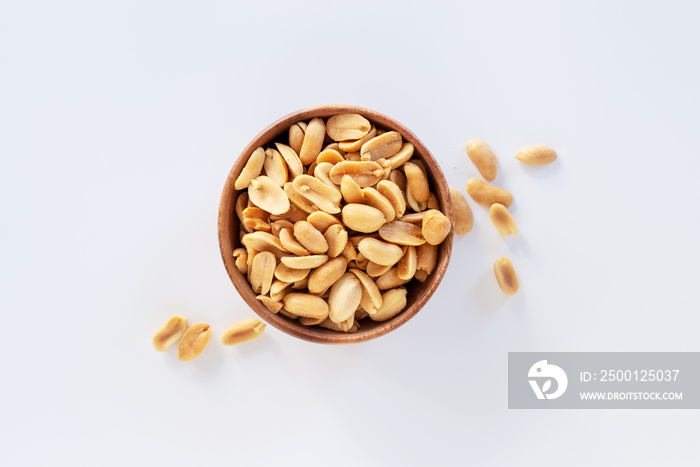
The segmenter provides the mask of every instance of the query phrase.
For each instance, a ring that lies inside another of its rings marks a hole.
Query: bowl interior
[[[232,255],[233,250],[241,246],[239,238],[239,221],[235,213],[235,203],[238,193],[233,184],[253,151],[258,147],[268,147],[275,141],[286,143],[289,126],[297,121],[307,121],[315,117],[325,118],[340,113],[356,113],[362,115],[380,128],[397,131],[416,148],[413,157],[421,159],[426,167],[432,192],[437,198],[443,213],[455,222],[448,186],[440,167],[428,150],[412,132],[395,120],[378,112],[360,107],[343,105],[329,105],[309,108],[287,115],[271,125],[255,137],[240,154],[229,174],[221,198],[218,223],[219,241],[223,260],[227,271],[235,287],[246,302],[264,321],[289,334],[305,340],[321,343],[349,343],[365,341],[381,336],[402,325],[417,313],[433,294],[443,277],[451,254],[453,235],[453,230],[439,247],[437,265],[432,274],[422,283],[415,279],[405,285],[408,291],[406,308],[395,317],[384,322],[375,322],[367,318],[360,321],[360,329],[353,333],[344,333],[313,326],[307,327],[296,321],[272,312],[256,299],[247,279],[237,268]]]

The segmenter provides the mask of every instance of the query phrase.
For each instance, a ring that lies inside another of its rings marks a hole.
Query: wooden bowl
[[[376,111],[350,105],[326,105],[299,110],[274,122],[255,137],[243,150],[230,171],[223,190],[219,207],[218,230],[220,247],[225,267],[234,286],[245,301],[263,320],[282,331],[307,341],[330,344],[342,344],[362,342],[384,335],[407,322],[428,302],[443,278],[451,255],[453,236],[452,230],[439,248],[437,265],[432,274],[422,283],[414,279],[406,285],[408,291],[406,308],[392,319],[382,322],[375,322],[367,318],[360,321],[360,329],[353,333],[344,333],[313,326],[309,327],[268,310],[256,297],[247,279],[236,267],[232,254],[233,250],[241,246],[239,239],[239,221],[235,212],[235,203],[238,193],[234,188],[234,183],[253,151],[259,147],[269,147],[275,141],[287,142],[288,130],[291,124],[300,121],[308,121],[315,117],[326,118],[339,113],[356,113],[362,115],[380,128],[397,131],[416,148],[413,157],[421,159],[426,166],[432,192],[436,195],[443,213],[454,222],[454,215],[448,185],[438,164],[424,144],[407,128],[397,121]]]

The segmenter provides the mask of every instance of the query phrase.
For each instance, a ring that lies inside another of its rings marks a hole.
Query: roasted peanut
[[[280,258],[281,263],[291,268],[296,269],[312,269],[317,267],[325,263],[330,258],[326,255],[311,255],[307,256],[302,256],[298,257],[288,256],[284,256]]]
[[[378,232],[381,238],[386,241],[401,245],[410,245],[417,246],[425,243],[425,240],[421,228],[411,223],[395,220],[394,221],[387,223],[379,228]]]
[[[281,143],[275,143],[276,147],[288,166],[288,178],[292,179],[304,173],[304,168],[296,150],[289,146],[285,145]]]
[[[265,324],[256,319],[248,319],[232,325],[227,328],[222,335],[221,340],[221,344],[228,346],[236,345],[242,343],[255,339],[261,335],[266,326]]]
[[[328,244],[328,248],[327,255],[331,258],[339,257],[344,250],[347,244],[348,238],[348,234],[341,224],[335,224],[328,227],[324,233],[324,237]]]
[[[187,319],[180,316],[172,316],[162,328],[157,331],[152,340],[153,345],[156,350],[161,352],[166,350],[181,338],[187,329]]]
[[[392,267],[391,269],[376,279],[376,284],[379,290],[386,290],[394,288],[402,285],[408,282],[409,280],[402,279],[398,276],[398,272],[397,267]]]
[[[478,179],[472,179],[468,181],[467,187],[467,191],[474,201],[486,207],[490,207],[493,203],[500,203],[507,207],[511,205],[513,201],[513,195],[508,191],[502,188],[496,187]]]
[[[323,211],[318,211],[308,215],[306,220],[317,229],[320,233],[325,233],[328,228],[333,225],[341,225],[341,222],[334,216],[327,213]]]
[[[341,162],[345,160],[340,151],[332,148],[326,147],[319,155],[316,160],[316,163],[319,164],[326,162],[330,163],[333,165],[337,163]]]
[[[265,152],[264,170],[266,175],[281,187],[288,181],[288,170],[286,162],[278,150],[268,148]]]
[[[273,253],[278,258],[288,254],[288,252],[282,245],[279,239],[273,235],[266,232],[253,232],[242,236],[241,243],[247,248],[259,251],[268,251]],[[251,256],[249,251],[249,258]]]
[[[265,161],[265,151],[261,146],[252,153],[241,172],[234,183],[234,188],[237,190],[241,190],[246,189],[252,180],[260,175]]]
[[[178,359],[184,362],[191,361],[200,356],[209,341],[211,334],[211,329],[209,325],[204,323],[196,323],[188,328],[182,337],[178,346]]]
[[[335,184],[330,178],[330,172],[335,165],[328,162],[321,162],[316,165],[313,171],[314,177],[321,181],[330,187],[334,189],[339,192],[341,191],[340,186]]]
[[[401,248],[394,244],[372,238],[365,238],[359,242],[358,247],[359,252],[365,257],[376,264],[384,266],[391,266],[397,263],[404,253]]]
[[[258,300],[269,310],[273,313],[277,314],[284,305],[279,301],[274,300],[270,297],[263,295],[259,295],[255,298]]]
[[[361,152],[362,160],[369,160],[374,161],[381,158],[387,159],[397,153],[402,148],[402,137],[397,131],[389,131],[368,141],[362,145],[360,152]]]
[[[291,268],[287,266],[282,262],[276,266],[274,272],[274,277],[281,281],[287,283],[291,283],[299,281],[303,279],[310,273],[310,269],[299,269]]]
[[[328,317],[329,307],[325,300],[315,295],[300,293],[290,293],[285,296],[283,301],[285,309],[296,316],[302,316],[312,318]]]
[[[362,293],[361,284],[355,275],[351,273],[345,273],[332,284],[328,301],[329,309],[329,319],[336,323],[340,323],[354,316],[355,311],[360,304]]]
[[[494,203],[490,208],[489,213],[491,219],[501,235],[504,238],[509,235],[517,236],[517,226],[512,216],[506,207],[498,203]]]
[[[342,178],[346,175],[350,176],[360,187],[366,187],[375,185],[384,176],[384,170],[378,163],[371,161],[354,161],[346,160],[346,161],[335,164],[330,172],[330,177],[333,183],[340,185],[342,182]]]
[[[269,252],[259,252],[254,258],[251,271],[249,276],[249,280],[253,289],[256,294],[264,295],[268,293],[271,284],[274,276],[276,261],[274,254]]]
[[[389,180],[383,180],[377,183],[377,191],[380,193],[389,201],[393,208],[395,217],[403,216],[406,210],[406,201],[401,190],[397,184]],[[393,220],[393,218],[391,219],[387,218],[387,220]]]
[[[351,204],[353,203],[364,204],[365,200],[364,194],[361,187],[355,181],[352,177],[348,175],[344,175],[341,180],[340,188],[342,196],[346,203]]]
[[[288,182],[282,187],[285,193],[291,202],[290,211],[294,207],[303,212],[302,218],[297,220],[305,220],[308,214],[315,212],[321,209],[303,195],[297,190],[292,182]],[[323,184],[322,182],[318,181],[318,183]]]
[[[303,130],[299,124],[292,124],[289,129],[289,135],[288,139],[291,147],[297,155],[300,152],[303,144],[305,125]]]
[[[298,256],[306,256],[311,254],[302,244],[298,242],[291,230],[285,228],[280,231],[279,239],[283,247],[290,252]],[[303,220],[298,222],[304,222]],[[291,229],[294,229],[293,225]]]
[[[411,143],[406,142],[402,146],[398,152],[390,157],[388,159],[391,169],[395,169],[399,167],[409,160],[412,156],[414,152],[414,147]]]
[[[339,114],[329,117],[326,123],[326,131],[329,137],[335,141],[340,141],[357,140],[362,138],[369,133],[371,126],[370,122],[362,116],[357,114]]]
[[[273,281],[270,287],[269,298],[274,301],[280,302],[286,294],[290,292],[290,286],[293,284],[277,279]],[[276,273],[281,267],[287,267],[282,264],[278,264],[275,270]]]
[[[383,213],[374,207],[360,204],[347,204],[342,210],[342,218],[345,225],[358,232],[367,233],[375,232],[386,223],[386,219]]]
[[[307,221],[298,221],[294,226],[294,236],[301,245],[310,252],[318,255],[326,253],[328,249],[328,245],[322,233],[317,230],[312,224]]]
[[[309,292],[316,294],[320,294],[329,288],[342,277],[346,270],[347,262],[343,257],[339,257],[331,259],[310,273],[309,277],[308,286]]]
[[[366,266],[365,271],[370,278],[377,278],[389,271],[393,265],[388,266],[382,265],[369,261]]]
[[[352,316],[347,320],[340,323],[336,323],[329,319],[324,320],[323,322],[319,323],[319,326],[332,330],[342,332],[356,332],[359,328],[359,324],[354,321],[354,316]]]
[[[403,256],[399,261],[397,265],[397,275],[400,279],[404,280],[408,280],[412,279],[416,272],[417,264],[417,251],[415,246],[408,246],[406,251]]]
[[[374,315],[370,314],[370,318],[375,321],[385,321],[392,318],[402,311],[406,307],[407,301],[407,290],[404,286],[385,291],[382,295],[382,305]]]
[[[527,164],[543,165],[553,162],[557,159],[557,155],[554,150],[546,146],[533,146],[522,149],[514,156],[520,161]]]
[[[473,214],[468,204],[462,194],[456,188],[450,187],[450,193],[452,200],[455,218],[455,232],[459,235],[464,235],[470,232],[473,226]]]
[[[349,270],[349,272],[355,274],[359,281],[362,288],[362,296],[360,304],[365,311],[370,314],[374,314],[382,304],[382,298],[381,293],[373,280],[364,272],[359,269],[354,268]]]
[[[513,266],[509,259],[505,256],[495,261],[494,266],[494,272],[499,286],[504,293],[511,296],[517,294],[519,287],[519,282]]]
[[[417,270],[424,270],[428,275],[432,273],[437,263],[438,252],[438,248],[436,245],[432,245],[428,243],[425,243],[417,247],[416,251],[417,255]]]
[[[294,179],[293,185],[297,192],[320,209],[330,214],[335,214],[340,212],[340,202],[342,198],[340,191],[332,188],[318,179],[309,175],[302,175]]]
[[[260,176],[250,181],[248,188],[248,196],[251,202],[260,208],[272,214],[282,214],[289,210],[290,204],[289,200],[283,189],[270,178],[266,176]]]
[[[477,139],[471,139],[466,146],[466,150],[469,157],[474,164],[481,175],[489,182],[493,181],[497,174],[497,160],[495,155],[489,146],[481,140]]]
[[[235,264],[239,271],[243,274],[247,274],[247,262],[248,256],[247,252],[245,248],[238,248],[233,251],[233,256],[235,259]]]
[[[427,202],[430,196],[430,192],[428,180],[425,172],[415,162],[406,162],[403,166],[407,181],[407,188],[418,203],[422,203]]]
[[[362,145],[368,141],[376,136],[377,132],[376,127],[372,126],[369,132],[365,136],[360,139],[353,141],[343,141],[339,143],[339,148],[347,153],[358,152],[361,150]]]
[[[322,148],[326,130],[323,120],[319,118],[313,118],[309,123],[306,129],[302,146],[299,153],[299,157],[303,165],[311,164],[318,156]]]
[[[434,209],[427,210],[423,218],[422,227],[422,234],[427,242],[433,245],[438,245],[446,238],[452,228],[450,219],[441,212]]]

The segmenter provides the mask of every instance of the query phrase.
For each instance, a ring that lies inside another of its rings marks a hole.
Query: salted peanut
[[[225,331],[224,331],[221,338],[221,342],[223,345],[230,346],[239,344],[253,340],[260,336],[265,329],[266,325],[257,319],[248,319],[229,326]]]
[[[384,174],[384,170],[378,163],[371,161],[352,161],[346,160],[346,161],[335,164],[330,172],[330,177],[334,184],[341,185],[343,176],[348,175],[361,187],[366,187],[375,185],[381,179]]]
[[[318,211],[313,213],[309,214],[306,220],[318,230],[323,233],[332,225],[342,225],[338,218],[323,211]]]
[[[344,156],[346,161],[350,161],[355,162],[361,161],[361,156],[359,151],[355,152],[349,152]]]
[[[243,212],[248,206],[248,196],[247,191],[239,193],[236,199],[235,206],[235,211],[239,220],[242,225],[245,219],[243,213]],[[249,232],[247,228],[244,229]]]
[[[381,293],[374,281],[369,275],[357,268],[353,268],[348,271],[354,274],[359,281],[362,288],[362,296],[360,304],[365,311],[371,315],[376,313],[376,312],[382,304],[382,298]]]
[[[427,203],[427,208],[429,209],[433,209],[440,210],[440,206],[436,196],[432,193],[431,193]]]
[[[345,273],[333,283],[328,300],[329,308],[329,319],[336,323],[342,322],[354,316],[355,311],[360,304],[362,293],[361,284],[355,275],[351,273]]]
[[[264,295],[268,293],[271,284],[274,277],[276,262],[275,254],[268,252],[259,252],[254,258],[249,278],[253,291],[257,294]]]
[[[467,202],[461,192],[455,188],[450,187],[450,192],[455,218],[455,222],[454,231],[459,235],[464,235],[470,232],[473,226],[473,214]]]
[[[517,236],[517,226],[512,216],[506,207],[498,203],[494,203],[490,208],[489,212],[489,216],[503,238],[509,235]]]
[[[400,279],[405,280],[409,280],[413,278],[416,272],[417,266],[417,250],[415,246],[408,246],[403,256],[397,265],[397,275]]]
[[[281,143],[275,143],[276,147],[286,163],[288,168],[288,179],[292,179],[304,173],[304,168],[296,150],[289,146],[285,145]]]
[[[520,161],[527,164],[541,165],[548,164],[555,161],[557,158],[556,152],[552,149],[546,146],[533,146],[522,149],[514,156]]]
[[[366,118],[358,114],[340,114],[329,117],[326,123],[326,132],[331,139],[338,142],[342,141],[357,140],[362,138],[368,134],[372,126]]]
[[[393,265],[385,266],[387,265],[380,265],[371,261],[369,261],[366,266],[365,271],[370,278],[375,278],[379,277],[387,272],[391,269]]]
[[[271,300],[275,301],[280,302],[286,294],[290,292],[291,287],[292,283],[290,283],[277,279],[272,282],[270,287],[269,296]],[[282,267],[287,267],[282,264],[278,264],[276,268],[275,272]]]
[[[355,260],[355,266],[360,269],[365,270],[369,262],[370,261],[366,258],[360,253],[358,253],[357,257]]]
[[[247,274],[247,262],[248,256],[247,252],[245,248],[238,248],[233,251],[233,257],[235,261],[235,265],[242,274]]]
[[[247,247],[246,249],[247,255],[247,260],[246,265],[247,275],[248,279],[252,270],[252,266],[254,258],[254,257],[260,252],[252,248]]]
[[[280,232],[280,241],[283,247],[290,252],[298,256],[306,256],[311,254],[297,239],[292,232],[294,230],[284,229]],[[291,229],[294,229],[293,225]]]
[[[319,155],[316,160],[317,164],[325,163],[329,163],[333,165],[345,160],[341,153],[337,150],[325,148]]]
[[[401,147],[398,152],[389,158],[388,160],[392,169],[395,169],[401,166],[405,163],[410,160],[414,152],[414,147],[411,143],[405,142]]]
[[[342,252],[341,251],[341,256],[345,258],[348,262],[353,261],[357,259],[357,253],[355,248],[351,243],[347,242]],[[330,246],[329,249],[330,251]]]
[[[389,131],[368,141],[362,145],[360,152],[363,160],[369,160],[374,161],[381,158],[387,159],[396,154],[402,148],[402,138],[399,132],[393,131]]]
[[[417,258],[417,262],[416,266],[417,270],[424,270],[428,275],[432,273],[437,263],[438,253],[438,248],[436,245],[432,245],[428,243],[424,243],[416,248]]]
[[[312,224],[307,221],[299,221],[294,226],[294,236],[302,246],[312,253],[318,255],[326,253],[328,249],[328,245],[322,233],[315,228]]]
[[[422,231],[423,236],[427,242],[433,245],[439,245],[448,235],[452,227],[450,219],[437,209],[431,209],[426,212],[423,218]]]
[[[372,126],[368,133],[363,137],[359,139],[352,141],[343,141],[339,143],[339,148],[347,153],[358,152],[361,150],[362,145],[376,136],[377,132],[376,127]]]
[[[374,188],[370,187],[367,187],[362,189],[366,205],[371,206],[382,212],[387,222],[392,221],[396,215],[393,205],[387,198]]]
[[[242,190],[247,188],[251,181],[260,175],[265,161],[265,151],[261,146],[260,148],[255,149],[234,183],[234,188],[237,190]]]
[[[420,203],[427,202],[430,196],[430,192],[428,180],[425,172],[414,162],[406,162],[403,166],[407,181],[407,187],[411,192],[416,201]]]
[[[307,126],[302,146],[299,152],[299,157],[303,165],[307,165],[313,162],[317,157],[322,149],[326,131],[325,125],[322,119],[318,118],[313,118]]]
[[[344,175],[341,180],[340,188],[342,196],[346,203],[350,204],[353,203],[363,204],[365,200],[364,195],[361,188],[353,178],[348,175]]]
[[[153,345],[156,350],[161,352],[166,350],[181,338],[187,329],[187,319],[180,316],[172,316],[162,328],[157,331],[152,340]]]
[[[401,286],[408,282],[410,280],[405,280],[398,277],[398,271],[397,267],[392,267],[391,269],[379,277],[377,278],[375,282],[379,290],[386,290]]]
[[[407,301],[406,297],[407,295],[407,289],[404,287],[389,289],[382,296],[383,302],[381,306],[374,315],[370,315],[370,318],[375,321],[385,321],[392,318],[402,311],[406,307]]]
[[[283,189],[270,178],[266,176],[260,176],[250,181],[248,188],[248,194],[250,201],[260,208],[272,214],[279,215],[289,210],[290,202]]]
[[[321,181],[330,187],[340,192],[340,186],[339,186],[332,182],[329,175],[334,165],[328,162],[323,162],[317,164],[313,171],[313,176]]]
[[[484,141],[477,139],[472,139],[466,143],[466,150],[469,157],[474,164],[481,175],[489,182],[494,180],[497,174],[497,160],[495,154],[491,149]]]
[[[417,246],[425,243],[421,227],[412,223],[395,220],[394,221],[387,223],[380,228],[378,232],[381,238],[386,241],[400,245],[409,245]]]
[[[296,269],[313,269],[323,264],[329,260],[329,257],[326,255],[311,255],[307,256],[301,256],[297,257],[289,256],[284,256],[280,258],[281,263],[291,268]]]
[[[271,228],[269,221],[269,213],[256,206],[244,208],[243,213],[243,222],[245,230],[250,231],[260,230],[269,232]]]
[[[424,282],[427,278],[429,274],[424,270],[416,270],[415,276],[413,277],[421,282]]]
[[[318,318],[328,316],[329,306],[325,300],[315,295],[300,293],[290,293],[284,297],[284,308],[291,313],[299,317]]]
[[[265,295],[259,295],[255,298],[258,300],[269,310],[273,313],[277,314],[283,306],[282,302],[274,300],[272,298]]]
[[[242,237],[241,242],[247,249],[252,249],[258,251],[268,251],[273,253],[278,258],[286,255],[289,253],[282,245],[279,239],[270,233],[264,232],[255,232],[246,234]],[[248,251],[249,257],[250,259],[250,251]]]
[[[284,263],[280,263],[280,264],[276,266],[274,273],[275,278],[286,283],[293,283],[299,281],[303,279],[310,273],[311,269],[297,269],[288,267]]]
[[[348,242],[348,234],[344,227],[340,224],[334,224],[327,228],[323,235],[328,245],[328,251],[325,253],[331,258],[335,258],[342,254]]]
[[[191,361],[200,356],[209,341],[211,334],[211,329],[209,325],[205,323],[196,323],[188,328],[182,337],[178,346],[178,359],[184,362]]]
[[[493,203],[498,203],[508,207],[513,203],[513,196],[509,191],[499,187],[496,187],[478,179],[470,179],[467,184],[467,191],[474,201],[486,207],[490,207]]]
[[[365,238],[358,243],[358,251],[371,261],[379,265],[387,266],[391,266],[397,263],[403,255],[402,249],[395,244],[371,238]]]
[[[308,214],[299,208],[292,202],[290,205],[290,208],[287,212],[280,215],[270,215],[270,221],[276,222],[274,221],[284,220],[292,223],[292,224],[300,220],[305,220]]]
[[[292,320],[294,320],[298,319],[298,316],[284,309],[286,308],[283,307],[279,309],[278,314],[279,314],[288,318]]]
[[[422,226],[424,216],[426,211],[422,211],[424,212],[412,213],[406,214],[397,219],[399,221],[408,223],[415,224]]]
[[[290,126],[289,131],[289,135],[288,139],[291,147],[297,155],[300,152],[303,144],[304,136],[306,125],[303,126],[303,130],[301,125],[297,123]]]
[[[519,282],[513,266],[510,260],[505,256],[495,261],[494,266],[494,272],[498,283],[502,291],[508,295],[513,296],[519,291]]]
[[[427,201],[423,202],[418,202],[413,195],[411,190],[411,186],[407,183],[406,190],[406,198],[407,204],[410,208],[416,212],[421,212],[427,209]]]
[[[383,195],[388,200],[392,206],[394,211],[395,217],[403,216],[406,210],[406,201],[401,190],[397,184],[389,180],[383,180],[377,183],[377,191]]]
[[[367,233],[376,232],[386,221],[384,214],[379,210],[373,207],[365,205],[352,203],[345,206],[342,211],[342,215],[343,223],[352,230],[363,233]]]
[[[287,182],[283,187],[283,189],[293,206],[296,206],[300,210],[308,214],[321,210],[318,206],[311,201],[305,197],[298,191],[293,182]],[[305,220],[306,216],[300,220]],[[302,177],[307,175],[301,175]]]
[[[306,290],[308,286],[309,276],[308,278],[308,274],[303,280],[297,281],[292,284],[292,289],[297,290]]]
[[[347,262],[344,258],[340,257],[331,259],[310,273],[309,277],[308,286],[309,292],[315,294],[320,294],[324,292],[343,276],[346,270]]]
[[[405,198],[406,184],[406,178],[403,172],[399,170],[392,170],[389,176],[388,180],[394,183],[398,186]]]
[[[327,319],[320,323],[319,324],[321,327],[335,331],[342,332],[356,332],[359,328],[359,324],[354,321],[354,315],[347,320],[340,323],[336,323],[329,319]]]
[[[342,197],[340,191],[332,188],[320,180],[310,175],[302,175],[294,178],[293,185],[297,192],[320,209],[330,214],[336,214],[340,212],[340,204]]]
[[[318,325],[325,321],[327,319],[326,317],[314,318],[303,317],[299,317],[298,319],[300,323],[306,326]]]
[[[265,174],[281,187],[288,181],[288,168],[284,159],[278,150],[269,148],[265,152],[265,157],[264,166]]]
[[[291,232],[293,228],[294,223],[287,220],[281,219],[271,223],[271,228],[270,232],[279,239],[280,233],[283,229],[287,229]]]

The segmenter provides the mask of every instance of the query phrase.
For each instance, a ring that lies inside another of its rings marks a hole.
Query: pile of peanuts
[[[436,266],[439,245],[452,230],[451,220],[440,211],[439,203],[431,190],[427,172],[421,160],[413,157],[414,147],[395,131],[384,131],[359,114],[337,114],[326,119],[318,118],[290,125],[286,144],[278,140],[273,147],[254,149],[234,184],[239,193],[234,207],[240,223],[241,247],[233,252],[236,266],[247,278],[258,300],[270,310],[308,326],[316,325],[340,332],[357,332],[361,318],[384,322],[400,313],[406,307],[407,283],[412,280],[425,281]]]
[[[490,184],[497,176],[497,159],[494,153],[486,143],[478,139],[471,139],[466,146],[467,154],[479,172],[486,181],[478,179],[470,179],[467,184],[467,191],[473,200],[479,204],[488,208],[490,218],[503,238],[509,235],[517,236],[517,226],[508,208],[513,203],[513,195],[507,190]],[[510,260],[504,256],[494,262],[494,271],[498,284],[502,291],[508,295],[515,295],[519,289],[519,282],[514,268]],[[526,164],[541,165],[548,164],[555,161],[557,157],[556,152],[547,146],[531,146],[523,149],[516,154],[515,158]],[[451,187],[451,194],[455,209],[456,218],[467,215],[467,210],[470,221],[472,215],[466,202],[460,193],[455,189]]]

